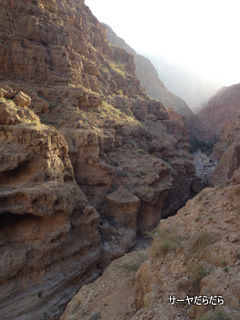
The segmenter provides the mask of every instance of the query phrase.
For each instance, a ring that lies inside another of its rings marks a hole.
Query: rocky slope
[[[159,78],[156,70],[150,61],[150,60],[141,55],[137,54],[124,40],[117,36],[115,32],[108,25],[104,24],[106,30],[106,34],[110,42],[114,45],[123,49],[134,56],[134,58],[136,69],[136,74],[142,85],[145,89],[148,94],[153,98],[160,101],[162,103],[167,107],[171,107],[172,109],[188,118],[193,116],[192,111],[182,99],[176,96],[165,87],[163,83]]]
[[[136,251],[122,257],[110,264],[100,278],[89,285],[83,286],[75,297],[68,305],[60,320],[69,320],[73,318],[90,319],[142,320],[146,319],[163,320],[238,320],[240,316],[240,306],[239,302],[240,284],[239,275],[240,271],[239,230],[240,153],[239,142],[239,117],[226,119],[226,121],[222,120],[222,130],[220,140],[215,147],[214,154],[220,159],[211,182],[216,186],[204,189],[173,216],[161,221],[159,226],[152,232],[153,240],[152,244],[148,250]],[[229,95],[229,100],[234,101],[236,97]],[[208,166],[208,160],[205,156],[204,160]],[[223,103],[220,99],[219,104]]]
[[[234,120],[239,117],[240,113],[240,83],[232,86],[223,88],[216,93],[209,101],[206,107],[201,110],[199,114],[199,118],[206,124],[208,132],[208,136],[213,139],[215,135],[218,139],[220,137],[222,129],[226,122]],[[231,124],[234,130],[234,123]],[[230,127],[226,130],[229,132]]]
[[[0,101],[0,141],[1,145],[0,168],[0,241],[1,254],[0,267],[0,282],[1,292],[0,296],[1,314],[1,319],[44,319],[51,318],[52,313],[58,314],[63,301],[70,298],[73,292],[78,288],[79,284],[94,278],[99,271],[96,264],[100,259],[100,237],[97,227],[100,215],[88,203],[86,197],[75,181],[72,166],[69,158],[67,145],[63,137],[55,129],[41,124],[39,117],[28,108],[31,101],[29,97],[21,92],[15,93],[11,90],[2,90]]]
[[[179,98],[166,88],[166,87],[160,79],[158,74],[155,68],[149,59],[143,56],[136,53],[124,40],[117,36],[115,32],[107,25],[103,24],[106,29],[106,33],[107,37],[112,44],[125,50],[134,56],[134,60],[136,68],[136,74],[142,86],[146,91],[149,96],[161,102],[166,107],[173,110],[178,113],[182,115],[186,118],[186,125],[189,129],[189,133],[192,140],[201,139],[202,133],[204,125],[199,119],[192,111],[183,99]],[[174,81],[174,74],[172,77],[172,81]]]
[[[213,152],[214,157],[219,160],[218,165],[214,173],[212,181],[213,184],[223,186],[229,183],[234,171],[238,168],[240,163],[239,156],[239,126],[240,122],[239,117],[240,113],[240,85],[239,84],[224,88],[217,92],[215,96],[210,99],[206,108],[201,111],[199,115],[200,118],[205,125],[204,134],[205,139],[209,141],[215,138],[219,141],[215,144]]]
[[[189,138],[184,119],[171,109],[166,109],[161,103],[151,99],[143,92],[136,76],[133,56],[123,50],[108,44],[103,26],[97,21],[82,1],[48,1],[4,0],[0,9],[0,25],[2,30],[0,46],[0,108],[1,174],[0,185],[1,293],[0,300],[1,318],[19,320],[31,319],[42,320],[58,319],[64,305],[81,285],[97,276],[100,270],[114,258],[118,257],[135,246],[137,237],[157,225],[159,219],[175,212],[192,195],[197,192],[195,184],[195,170],[189,150]]]
[[[142,320],[146,319],[163,320],[192,320],[238,320],[240,316],[239,294],[240,290],[239,274],[240,270],[239,231],[239,200],[240,182],[238,169],[233,179],[233,184],[224,188],[206,188],[178,212],[176,216],[161,221],[160,226],[155,230],[153,243],[148,251],[137,251],[129,254],[113,262],[98,280],[89,285],[84,286],[69,304],[60,320],[81,319],[106,319]],[[197,297],[195,302],[187,299],[187,297]],[[169,300],[171,295],[173,300]]]
[[[151,61],[156,69],[159,77],[164,83],[167,88],[173,93],[185,101],[189,105],[191,109],[195,112],[199,111],[203,107],[204,107],[213,94],[223,86],[221,81],[211,80],[207,79],[202,75],[185,66],[179,64],[175,62],[161,57],[162,56],[148,54],[147,56]]]

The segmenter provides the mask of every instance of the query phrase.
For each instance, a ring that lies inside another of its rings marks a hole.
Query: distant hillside
[[[209,99],[222,85],[220,82],[212,82],[208,80],[203,78],[198,74],[171,61],[165,59],[161,57],[154,55],[147,55],[155,67],[157,71],[160,78],[163,82],[166,87],[175,94],[183,99],[194,111],[199,109],[206,104]]]
[[[108,25],[104,24],[109,41],[114,45],[119,47],[123,49],[129,53],[134,55],[134,57],[136,68],[136,74],[142,85],[150,96],[158,100],[162,103],[167,107],[171,107],[172,109],[188,118],[194,116],[191,110],[185,102],[180,98],[176,96],[166,88],[162,81],[160,80],[157,72],[150,60],[138,54],[122,39],[116,35],[116,34]]]
[[[233,131],[234,128],[239,129],[239,125],[236,121],[240,116],[240,84],[236,84],[228,87],[224,87],[217,92],[209,101],[206,107],[199,112],[199,117],[202,121],[207,127],[209,136],[212,137],[216,136],[219,137],[223,128],[228,124],[228,132]]]

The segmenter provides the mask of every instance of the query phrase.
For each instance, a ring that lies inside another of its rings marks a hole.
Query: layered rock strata
[[[240,317],[239,294],[240,287],[239,276],[240,268],[239,239],[239,206],[240,176],[238,171],[234,177],[232,185],[222,188],[206,188],[190,201],[173,217],[161,221],[159,227],[155,230],[153,243],[148,251],[136,251],[114,261],[97,281],[83,287],[68,305],[61,319],[69,320],[75,317],[86,320],[94,316],[106,320],[110,318],[118,320],[122,319],[141,320],[145,319],[162,320],[180,320],[229,319],[236,320]],[[124,301],[120,305],[119,301]]]
[[[205,125],[205,129],[208,139],[214,140],[215,136],[218,140],[220,138],[224,125],[228,122],[229,124],[228,133],[231,126],[231,121],[232,121],[239,117],[240,113],[240,85],[236,84],[228,87],[224,87],[217,92],[208,102],[207,106],[200,111],[198,115],[199,117]],[[235,127],[233,122],[232,124],[232,129]]]
[[[45,319],[56,318],[61,311],[63,301],[66,301],[79,286],[79,284],[94,278],[99,271],[96,264],[100,259],[100,236],[97,228],[99,216],[95,209],[88,203],[86,197],[75,181],[66,143],[62,135],[55,129],[41,124],[39,117],[28,108],[31,99],[20,91],[14,96],[13,92],[2,90],[3,94],[0,100],[0,142],[1,146],[0,169],[0,249],[1,253],[0,268],[0,289],[1,319]],[[13,99],[8,99],[11,94]]]
[[[234,171],[238,169],[240,164],[239,141],[239,128],[240,122],[239,117],[240,103],[239,105],[240,89],[240,85],[238,84],[232,86],[223,88],[217,92],[215,96],[210,99],[206,108],[201,111],[200,116],[205,123],[204,137],[206,140],[217,139],[217,142],[214,146],[212,157],[218,160],[218,164],[212,178],[212,184],[216,186],[223,186],[229,184]]]
[[[2,295],[0,301],[3,319],[57,319],[62,307],[82,284],[98,275],[99,269],[135,246],[136,236],[152,229],[161,218],[173,213],[192,195],[195,172],[190,153],[188,131],[183,118],[158,102],[149,98],[142,90],[136,77],[133,57],[122,49],[111,46],[106,39],[104,30],[82,1],[14,1],[2,1],[0,25],[4,31],[0,45],[1,109],[0,113],[1,165],[1,237],[3,254],[2,265]]]
[[[182,99],[176,96],[165,87],[163,83],[159,78],[156,70],[148,58],[138,54],[122,39],[112,30],[110,26],[103,24],[106,29],[106,34],[110,42],[114,45],[123,49],[134,56],[134,59],[136,67],[136,74],[142,85],[145,89],[148,94],[153,98],[160,101],[162,103],[167,107],[171,107],[172,109],[188,118],[193,117],[192,111]]]

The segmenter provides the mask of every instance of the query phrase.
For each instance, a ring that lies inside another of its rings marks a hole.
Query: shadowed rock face
[[[209,139],[213,139],[216,136],[219,140],[221,132],[227,122],[229,122],[229,125],[226,131],[230,134],[231,128],[231,121],[236,119],[240,114],[240,83],[232,86],[223,88],[218,91],[209,101],[206,107],[202,109],[199,113],[199,117],[206,126],[206,132]],[[234,129],[234,121],[232,124],[232,129]]]
[[[98,279],[90,284],[82,287],[70,302],[60,320],[69,320],[76,318],[87,320],[94,315],[101,315],[102,320],[113,319],[119,320],[124,319],[138,320],[142,319],[167,320],[182,319],[186,320],[205,319],[239,319],[240,314],[239,297],[240,284],[239,282],[240,260],[239,247],[239,212],[240,174],[239,169],[231,185],[223,188],[206,188],[179,210],[175,216],[162,220],[160,224],[155,230],[153,242],[149,249],[141,251],[134,251],[112,262]],[[202,297],[207,295],[209,302],[211,294],[218,297],[214,299],[214,304],[221,301],[221,305],[214,308],[211,304],[203,304]],[[170,296],[185,300],[171,305],[169,300]],[[199,297],[198,304],[187,302],[186,297]]]
[[[161,218],[173,213],[189,198],[195,178],[195,171],[189,151],[188,131],[183,117],[166,108],[159,102],[152,100],[143,92],[135,75],[133,56],[124,51],[109,44],[105,37],[103,27],[93,16],[83,1],[12,1],[2,1],[0,12],[0,26],[5,30],[0,47],[0,187],[0,237],[2,254],[1,265],[1,291],[0,302],[2,318],[19,320],[32,319],[57,319],[63,306],[80,286],[98,275],[98,265],[104,266],[112,260],[134,247],[137,235],[153,228]]]
[[[0,245],[1,249],[0,274],[0,284],[1,292],[0,296],[1,314],[1,319],[44,319],[49,318],[61,311],[61,304],[71,297],[73,291],[77,289],[79,284],[94,277],[98,271],[96,264],[100,257],[100,237],[97,230],[99,216],[93,207],[89,206],[85,196],[75,181],[72,167],[68,154],[68,149],[63,137],[54,129],[41,124],[39,117],[27,108],[30,98],[23,93],[17,94],[13,100],[4,98],[9,94],[6,90],[5,97],[0,98],[0,142],[1,146],[0,179]]]
[[[213,185],[218,186],[223,186],[229,184],[234,173],[239,167],[240,161],[239,138],[240,136],[239,132],[240,118],[240,85],[239,84],[228,87],[225,87],[220,90],[209,100],[208,105],[198,114],[205,125],[204,134],[205,139],[210,141],[215,138],[219,141],[214,145],[214,155],[219,161],[213,176],[212,181]]]

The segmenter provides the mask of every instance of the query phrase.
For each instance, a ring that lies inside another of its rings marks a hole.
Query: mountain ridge
[[[189,118],[189,117],[193,116],[193,112],[191,110],[187,105],[184,100],[176,96],[166,88],[162,81],[160,80],[157,72],[153,65],[149,59],[141,55],[136,53],[130,46],[113,31],[111,27],[103,23],[103,24],[106,29],[107,36],[110,42],[115,45],[122,48],[134,56],[135,63],[136,67],[136,74],[142,85],[145,89],[148,94],[153,98],[160,101],[164,106],[173,108],[177,112]]]

